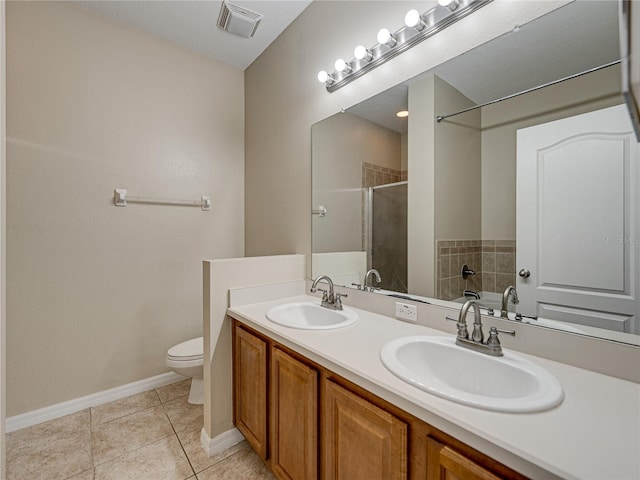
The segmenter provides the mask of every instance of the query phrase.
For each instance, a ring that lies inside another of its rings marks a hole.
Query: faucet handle
[[[316,291],[319,291],[323,293],[322,296],[322,301],[324,302],[328,300],[328,291],[325,289],[317,288]],[[313,293],[315,293],[314,291]]]
[[[348,297],[348,295],[339,293],[336,292],[334,296],[334,309],[338,310],[342,310],[342,302],[341,298],[344,297]]]
[[[351,283],[351,285],[357,287],[358,290],[362,290],[362,285],[357,283]]]
[[[515,337],[516,332],[512,330],[507,330],[499,329],[495,327],[490,327],[489,337],[487,341],[487,346],[496,348],[500,347],[500,342],[498,338],[498,333],[502,333],[510,335]]]
[[[489,331],[494,330],[497,332],[507,334],[511,336],[515,336],[516,334],[517,333],[513,330],[509,330],[499,329],[495,327],[491,327]]]
[[[451,321],[456,322],[456,327],[457,325],[458,333],[457,331],[458,338],[466,339],[469,337],[467,328],[467,324],[463,322],[460,322],[459,320],[449,316],[444,317],[447,321]]]

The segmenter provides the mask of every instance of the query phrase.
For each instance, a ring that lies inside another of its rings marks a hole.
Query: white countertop
[[[314,297],[304,295],[279,300],[233,307],[228,310],[229,315],[366,389],[525,475],[534,478],[550,478],[549,473],[564,479],[640,479],[640,385],[560,363],[517,352],[553,373],[564,387],[565,397],[561,405],[551,410],[537,413],[501,413],[482,410],[448,401],[417,389],[391,374],[382,364],[379,357],[380,348],[389,340],[410,335],[450,335],[438,330],[405,322],[345,305],[358,313],[358,321],[344,328],[322,331],[299,330],[278,325],[266,319],[265,312],[271,307],[284,303],[302,301],[320,301]]]

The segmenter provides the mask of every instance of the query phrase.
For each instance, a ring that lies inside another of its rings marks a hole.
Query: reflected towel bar
[[[127,189],[114,189],[114,205],[123,207],[128,205],[126,203],[138,203],[155,204],[168,205],[191,206],[198,206],[204,211],[209,211],[211,204],[210,196],[201,196],[201,200],[188,200],[172,199],[154,198],[132,195],[127,194]]]
[[[312,214],[317,215],[320,217],[324,217],[326,215],[327,211],[327,210],[324,206],[320,205],[319,205],[317,209],[312,209]]]

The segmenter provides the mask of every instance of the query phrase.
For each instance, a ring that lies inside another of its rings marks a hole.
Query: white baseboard
[[[244,440],[244,437],[236,427],[235,427],[211,439],[204,428],[201,430],[201,444],[206,454],[210,457],[231,447]]]
[[[7,433],[80,411],[87,408],[96,406],[176,382],[186,378],[173,372],[169,372],[128,384],[99,392],[75,399],[10,417],[6,418],[6,431]]]

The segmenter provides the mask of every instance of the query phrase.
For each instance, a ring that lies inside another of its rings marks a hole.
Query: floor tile
[[[133,451],[123,456],[97,466],[95,473],[95,480],[184,480],[188,478],[192,478],[194,473],[175,435],[168,437]]]
[[[178,437],[183,448],[196,474],[217,463],[243,450],[250,448],[249,444],[245,440],[225,450],[210,457],[205,453],[200,440],[200,431],[187,430],[178,433]]]
[[[7,480],[39,480],[64,479],[93,468],[92,464],[89,419],[89,411],[85,410],[80,412],[7,434],[7,461],[6,474]]]
[[[166,403],[164,405],[165,410],[176,432],[188,431],[187,430],[200,432],[204,424],[204,413],[203,405],[195,405],[188,403],[186,398],[183,397]]]
[[[117,419],[110,422],[94,426],[92,434],[92,440],[94,464],[98,465],[119,456],[173,434],[174,432],[161,405]]]
[[[92,426],[99,425],[146,409],[160,404],[160,400],[156,392],[152,390],[104,404],[96,407],[91,408],[91,422]]]
[[[156,389],[162,403],[166,403],[172,400],[183,397],[188,396],[190,392],[191,382],[190,378],[183,379],[184,380],[161,387]]]
[[[65,480],[94,480],[94,474],[93,469],[94,468],[90,469],[68,478]]]
[[[234,455],[233,455],[196,475],[198,480],[272,480],[276,478],[269,470],[265,464],[252,449],[246,449]]]

